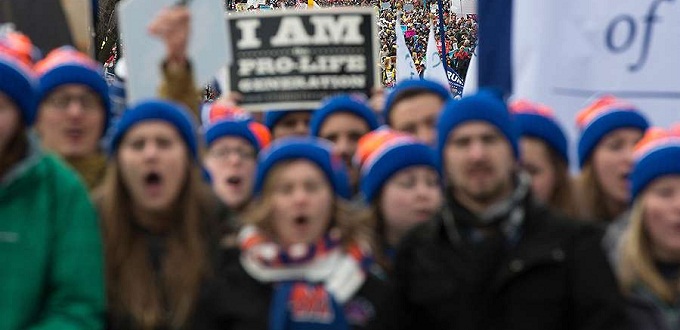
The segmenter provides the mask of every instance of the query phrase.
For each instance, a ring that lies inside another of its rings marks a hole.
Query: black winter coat
[[[224,251],[216,276],[205,285],[200,295],[195,315],[194,330],[268,330],[268,319],[271,300],[274,292],[271,284],[260,282],[250,276],[242,266],[239,260],[240,252],[237,248]],[[382,303],[387,296],[387,285],[381,280],[369,274],[361,289],[344,306],[347,320],[354,330],[371,329],[376,316],[377,306]]]
[[[407,235],[397,253],[392,283],[393,289],[391,302],[380,315],[380,326],[385,329],[528,330],[573,330],[600,329],[605,330],[628,329],[623,300],[619,293],[615,279],[600,244],[603,231],[593,226],[557,216],[541,206],[535,205],[528,197],[523,203],[526,216],[520,231],[521,235],[516,245],[483,243],[475,245],[466,241],[453,242],[447,234],[447,226],[441,214],[431,221],[421,225]],[[458,205],[451,213],[454,219],[475,216]]]

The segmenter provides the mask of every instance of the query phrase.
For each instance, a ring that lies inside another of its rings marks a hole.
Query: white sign
[[[148,34],[147,29],[149,24],[161,9],[173,5],[177,0],[126,0],[119,3],[118,8],[121,37],[128,75],[126,82],[128,103],[143,99],[157,96],[157,89],[161,81],[161,63],[165,54],[165,47],[160,40]],[[229,40],[224,19],[225,15],[222,0],[195,0],[190,3],[191,19],[191,32],[188,51],[194,73],[195,81],[197,85],[201,86],[213,80],[219,68],[232,61],[228,46]]]
[[[680,121],[680,22],[680,1],[672,0],[572,0],[568,2],[559,2],[540,0],[514,1],[513,34],[513,95],[550,105],[575,143],[575,114],[599,95],[611,94],[625,99],[638,106],[656,126],[669,126]]]

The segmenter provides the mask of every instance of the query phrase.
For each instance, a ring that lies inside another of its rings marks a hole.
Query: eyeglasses
[[[71,94],[69,93],[54,93],[46,98],[45,102],[49,104],[55,108],[59,110],[66,110],[72,102],[77,101],[81,106],[85,110],[94,110],[101,109],[102,105],[100,97],[94,93]]]
[[[211,157],[217,159],[221,161],[226,161],[231,155],[235,155],[242,159],[247,160],[251,160],[255,159],[256,155],[255,151],[250,148],[226,148],[222,148],[212,149],[207,153]]]

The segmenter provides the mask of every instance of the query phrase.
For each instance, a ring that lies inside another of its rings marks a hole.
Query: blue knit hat
[[[401,170],[413,166],[423,165],[431,167],[440,173],[440,167],[436,159],[434,151],[431,147],[420,142],[410,136],[389,129],[385,127],[371,132],[360,139],[354,161],[361,167],[360,190],[366,202],[371,202],[377,197],[385,183],[394,175]]]
[[[20,111],[23,122],[27,126],[31,126],[35,118],[36,96],[36,83],[30,73],[30,69],[14,58],[10,56],[0,54],[0,92],[5,94],[16,104]]]
[[[591,155],[593,151],[603,137],[614,130],[622,128],[637,128],[644,132],[649,126],[649,124],[645,117],[633,106],[611,96],[605,96],[600,98],[583,110],[577,116],[577,125],[580,130],[580,136],[578,144],[578,148],[579,166],[582,168]]]
[[[310,124],[310,134],[313,136],[318,136],[323,124],[327,118],[334,114],[343,112],[352,114],[357,116],[364,120],[369,127],[369,132],[379,127],[378,120],[374,112],[362,101],[348,95],[339,95],[329,99],[317,110],[313,113]]]
[[[109,153],[114,155],[117,150],[121,141],[129,129],[138,124],[145,121],[149,121],[158,120],[167,122],[175,127],[186,144],[192,156],[196,158],[198,153],[193,120],[186,109],[181,105],[158,99],[150,99],[152,100],[141,101],[125,112],[117,123],[110,143]]]
[[[342,160],[336,155],[332,153],[332,146],[326,141],[321,139],[310,137],[287,137],[275,141],[266,149],[261,152],[259,156],[254,189],[254,193],[258,196],[261,192],[266,178],[270,170],[278,163],[285,160],[302,159],[308,160],[316,164],[325,174],[337,195],[346,199],[350,199],[350,192],[348,176],[347,172]]]
[[[49,53],[46,58],[36,64],[35,69],[39,76],[38,105],[55,89],[63,85],[70,84],[78,84],[87,86],[100,96],[105,113],[105,117],[104,128],[108,127],[111,114],[111,103],[108,86],[103,76],[101,65],[91,59],[86,55],[69,46],[65,46],[56,49]]]
[[[569,163],[569,158],[568,143],[563,130],[555,118],[551,109],[546,106],[523,100],[513,102],[510,106],[519,136],[526,136],[536,138],[543,141],[560,155],[567,164]]]
[[[636,145],[634,153],[634,165],[630,176],[631,184],[631,200],[634,201],[649,183],[660,177],[673,174],[680,175],[680,136],[671,134],[659,128],[650,128],[640,142]]]
[[[240,137],[248,141],[254,148],[257,153],[271,142],[271,135],[268,129],[264,125],[253,120],[249,113],[242,108],[219,102],[205,104],[202,108],[201,115],[203,123],[204,138],[206,146],[210,147],[217,139],[227,136],[233,136]]]
[[[270,110],[264,113],[264,123],[270,131],[273,130],[274,126],[285,116],[289,114],[300,112],[312,112],[308,110]]]
[[[458,100],[449,101],[445,106],[438,120],[437,128],[438,132],[437,152],[437,156],[441,163],[444,148],[448,139],[449,135],[456,127],[469,121],[484,121],[496,127],[505,137],[511,146],[515,159],[519,158],[518,140],[515,125],[505,103],[499,95],[488,89],[482,89],[477,93]]]
[[[424,93],[431,93],[440,97],[445,103],[451,99],[451,94],[446,88],[439,83],[424,79],[411,79],[400,82],[396,85],[387,96],[384,107],[382,112],[384,117],[385,124],[390,125],[390,114],[397,98],[405,92],[417,91],[421,91]]]

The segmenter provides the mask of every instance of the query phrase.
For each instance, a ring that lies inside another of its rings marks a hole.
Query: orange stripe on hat
[[[576,119],[577,126],[581,129],[585,128],[590,123],[597,117],[612,110],[634,110],[635,108],[632,104],[624,102],[621,100],[611,95],[607,95],[600,98],[579,112]]]
[[[511,112],[511,113],[518,114],[522,113],[527,114],[534,114],[543,116],[551,118],[554,118],[554,114],[553,110],[549,107],[543,104],[537,103],[522,99],[520,99],[511,103],[509,107]]]

